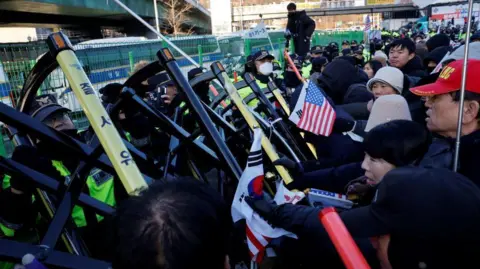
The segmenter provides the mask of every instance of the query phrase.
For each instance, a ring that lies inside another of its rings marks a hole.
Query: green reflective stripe
[[[90,196],[111,206],[114,206],[116,203],[115,199],[114,190],[113,177],[110,175],[105,173],[107,179],[99,185],[97,183],[94,178],[94,176],[97,172],[97,174],[101,172],[102,171],[98,170],[87,178],[87,182],[86,182],[89,189],[90,195]]]
[[[244,99],[248,96],[253,93],[253,90],[248,87],[246,88],[245,88],[238,90],[238,92],[242,99]],[[256,97],[255,99],[252,99],[247,105],[251,107],[256,107],[258,105],[259,101]]]
[[[189,114],[190,113],[189,110],[190,109],[186,109],[183,114],[185,116]],[[179,106],[181,108],[182,108],[187,104],[185,102],[181,102]]]
[[[130,133],[129,132],[125,132],[125,136],[126,136],[128,142],[131,142],[132,139]]]
[[[249,87],[248,87],[238,90],[238,92],[242,99],[244,99],[248,96],[253,93],[253,90]],[[254,108],[258,105],[259,101],[257,98],[255,98],[248,103],[246,104],[250,107]],[[261,89],[265,88],[269,85],[265,84],[264,84],[257,80],[257,83],[260,88]],[[238,81],[242,81],[244,79],[240,77],[239,76]]]
[[[10,186],[10,181],[11,177],[9,175],[5,175],[2,182],[2,189],[4,189],[4,190],[9,188]]]
[[[370,53],[369,50],[365,48],[362,53],[364,58],[367,59],[371,58],[370,57]]]
[[[9,228],[0,223],[0,229],[3,234],[7,237],[14,237],[15,235],[15,230]]]
[[[308,64],[310,65],[303,67],[301,71],[302,71],[302,76],[307,79],[310,77],[310,73],[312,69],[312,64]]]
[[[4,262],[0,262],[0,269],[11,269],[15,268],[15,264],[14,263]]]
[[[88,177],[86,183],[89,189],[90,196],[102,202],[106,203],[111,206],[114,206],[116,203],[114,194],[113,181],[113,177],[111,177],[98,186],[94,178],[95,175],[102,172],[96,168],[92,174]],[[77,227],[83,227],[87,224],[85,215],[83,209],[79,206],[75,206],[72,211],[72,217]],[[71,175],[71,174],[61,161],[52,161],[53,166],[60,172],[61,176],[66,177]],[[97,215],[97,218],[100,222],[104,217]]]
[[[63,165],[63,163],[59,161],[53,160],[52,163],[54,167],[59,172],[61,176],[66,177],[71,175],[67,168]]]

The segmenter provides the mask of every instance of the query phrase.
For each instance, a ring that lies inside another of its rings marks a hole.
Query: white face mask
[[[272,74],[273,70],[273,64],[269,62],[265,62],[259,66],[258,71],[259,73],[267,76],[271,74]]]

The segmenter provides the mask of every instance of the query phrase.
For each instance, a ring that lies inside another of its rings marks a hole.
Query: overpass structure
[[[366,14],[403,11],[413,11],[419,9],[412,4],[413,3],[389,5],[364,5],[364,1],[354,0],[356,1],[336,1],[335,4],[318,3],[318,6],[310,5],[311,8],[304,8],[309,16],[324,16],[337,15],[360,14]],[[253,6],[235,7],[233,10],[233,22],[248,21],[258,21],[261,14],[264,19],[283,19],[287,18],[286,5],[259,5]]]
[[[125,28],[127,32],[135,32],[135,29],[143,31],[145,27],[140,24],[120,7],[112,0],[0,0],[0,27],[13,27],[17,26],[28,27],[43,27],[47,28],[66,27],[73,27],[94,28],[100,26],[120,27]],[[196,32],[207,33],[211,32],[210,12],[199,4],[197,0],[181,0],[195,7],[187,16],[189,20],[185,23],[195,27]],[[154,0],[121,0],[132,10],[153,25],[155,20],[154,17]],[[161,0],[157,0],[160,21],[164,20],[167,13],[166,9]]]

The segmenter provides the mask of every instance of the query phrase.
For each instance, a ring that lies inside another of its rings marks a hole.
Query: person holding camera
[[[301,11],[297,11],[296,4],[291,2],[287,7],[288,13],[288,20],[286,34],[285,36],[288,40],[292,38],[294,43],[295,53],[296,54],[304,58],[310,49],[310,44],[311,38],[316,26],[315,21],[308,17],[305,10]]]

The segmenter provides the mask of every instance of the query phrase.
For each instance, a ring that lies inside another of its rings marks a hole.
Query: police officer
[[[344,40],[342,43],[342,50],[346,49],[350,49],[351,47],[350,42],[348,40]]]
[[[352,40],[351,45],[350,47],[353,52],[357,51],[358,49],[358,42],[356,40]]]
[[[324,55],[328,60],[330,62],[334,59],[339,56],[339,47],[338,43],[334,42],[332,42],[325,48]]]
[[[32,204],[33,185],[26,179],[14,176],[5,176],[3,184],[6,189],[0,193],[0,229],[4,235],[12,237],[23,228],[29,224],[34,225],[37,213]],[[63,184],[68,184],[68,180],[79,164],[77,160],[68,159],[64,160],[51,144],[40,139],[32,137],[36,145],[36,149],[30,146],[23,145],[16,148],[13,154],[12,159],[28,167],[58,180]],[[79,134],[68,114],[69,110],[59,105],[53,95],[42,95],[35,98],[29,112],[32,117],[52,128],[78,140],[88,142],[88,132]],[[96,199],[111,206],[115,206],[117,200],[128,196],[121,185],[117,185],[118,181],[113,176],[94,167],[87,178],[85,192]],[[77,227],[84,228],[87,224],[86,218],[82,208],[75,206],[72,212],[72,218]],[[97,216],[98,221],[103,219]]]
[[[363,48],[357,48],[353,55],[355,59],[356,65],[362,68],[365,64],[365,61],[363,53]]]
[[[324,48],[322,46],[318,45],[312,47],[309,54],[310,58],[308,62],[306,60],[302,69],[303,76],[306,78],[309,78],[311,73],[312,68],[312,64],[315,58],[322,57],[324,52]]]
[[[275,57],[266,50],[261,50],[247,57],[247,61],[245,71],[253,74],[257,83],[261,89],[267,88],[270,80],[273,80],[278,88],[284,92],[283,80],[279,78],[273,75],[274,69],[273,60],[274,62]],[[254,92],[248,87],[239,90],[238,92],[243,99],[244,99]],[[246,104],[252,107],[256,107],[258,103],[258,99],[254,99]]]
[[[292,111],[299,97],[299,95],[303,86],[303,82],[296,74],[293,69],[290,65],[286,65],[285,69],[284,78],[284,82],[286,89],[286,95],[291,98],[289,102],[290,104],[290,108]],[[301,68],[303,64],[303,61],[301,57],[295,54],[290,56],[295,66],[299,71],[302,76]]]

